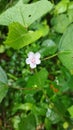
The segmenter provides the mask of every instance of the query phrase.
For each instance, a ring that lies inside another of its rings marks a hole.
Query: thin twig
[[[39,87],[35,87],[35,85],[33,89],[32,87],[30,88],[26,88],[20,87],[22,88],[18,87],[14,87],[10,85],[7,86],[10,88],[11,88],[19,90],[41,90],[41,88]]]
[[[54,55],[44,58],[42,61],[50,59],[58,55],[58,53],[54,54]]]
[[[50,59],[59,55],[60,54],[65,53],[63,54],[68,54],[72,52],[67,50],[66,51],[62,51],[58,52],[51,56],[45,57],[47,58],[42,59],[42,61]]]

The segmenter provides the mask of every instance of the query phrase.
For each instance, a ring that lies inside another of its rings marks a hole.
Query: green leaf
[[[32,24],[33,22],[41,17],[51,10],[53,8],[53,4],[47,0],[41,0],[37,2],[30,4],[23,4],[23,2],[24,1],[20,0],[16,5],[10,8],[0,15],[0,25],[7,25],[7,26],[12,23],[14,22],[18,22],[23,25],[27,27],[28,26]]]
[[[8,80],[7,82],[7,76],[3,69],[0,67],[0,83],[5,84],[7,84]]]
[[[8,89],[7,85],[1,84],[0,82],[0,104],[6,95],[8,90]]]
[[[57,110],[60,117],[62,120],[62,118],[64,115],[66,111],[65,106],[65,105],[62,101],[62,95],[61,97],[59,96],[54,96],[56,97],[52,99],[53,103],[55,104],[56,110]],[[54,107],[54,109],[55,109],[55,108]]]
[[[44,40],[41,46],[41,48],[39,52],[40,52],[42,56],[46,56],[50,54],[54,54],[56,52],[57,48],[57,47],[54,41],[50,39],[45,39],[47,40]]]
[[[57,14],[64,13],[67,9],[69,2],[69,0],[61,0],[55,7],[55,11],[54,9],[55,14]]]
[[[0,0],[0,13],[2,13],[2,11],[6,8],[7,4],[7,1],[3,0]]]
[[[72,106],[68,108],[68,112],[69,112],[72,118],[73,118],[73,104]]]
[[[21,122],[19,124],[19,129],[17,130],[36,130],[36,122],[35,118],[33,114],[30,114],[26,117],[21,119]]]
[[[29,78],[27,85],[27,87],[34,87],[35,85],[39,87],[44,87],[45,82],[47,79],[48,73],[46,69],[44,68],[41,69],[41,70],[34,75],[30,77]],[[43,77],[43,75],[44,75],[44,76]]]
[[[6,94],[8,90],[7,83],[8,83],[6,74],[2,68],[0,66],[0,104],[1,102],[6,95]]]
[[[15,115],[12,119],[13,128],[16,130],[18,130],[19,127],[18,126],[19,122],[20,124],[20,119],[19,115]]]
[[[25,94],[30,93],[30,88],[31,90],[31,94],[33,94],[37,92],[37,90],[39,90],[44,87],[45,87],[45,84],[47,80],[48,73],[46,69],[44,68],[42,68],[39,72],[35,72],[37,73],[31,76],[30,75],[26,84],[27,90],[24,91]],[[43,77],[43,75],[44,75],[44,76]]]
[[[73,1],[70,1],[68,7],[69,10],[73,9]]]
[[[70,21],[69,15],[65,14],[61,14],[57,16],[55,16],[52,18],[51,23],[53,25],[53,29],[57,32],[59,33],[63,33],[67,27],[72,21],[71,19]]]
[[[59,46],[59,52],[60,52],[58,56],[59,56],[59,58],[63,64],[68,70],[73,71],[73,24],[71,24],[67,29],[63,35],[60,41]]]
[[[69,9],[67,14],[69,18],[70,23],[72,23],[73,21],[73,9],[70,10]]]
[[[48,105],[45,103],[41,103],[40,101],[40,105],[39,103],[37,107],[37,105],[33,105],[32,110],[32,111],[34,114],[35,115],[41,116],[45,116],[47,108],[48,108]]]
[[[10,46],[11,47],[15,49],[19,49],[37,40],[42,36],[43,36],[43,29],[42,29],[35,31],[26,31],[28,30],[21,25],[22,24],[16,23],[12,23],[9,27],[9,31],[8,36],[5,42],[4,41],[5,44]]]
[[[25,4],[29,2],[31,0],[23,0],[23,1]]]
[[[49,129],[51,130],[52,128],[51,129],[52,123],[48,118],[45,118],[45,124],[46,130],[50,130]]]
[[[6,48],[2,45],[0,45],[0,53],[4,53],[5,49]]]
[[[33,109],[32,108],[35,106],[31,103],[27,103],[21,104],[23,103],[19,103],[17,104],[16,104],[12,111],[13,111],[13,115],[14,114],[19,110],[29,111]]]
[[[46,117],[53,123],[51,124],[55,124],[59,122],[60,121],[60,117],[59,114],[58,114],[49,108],[48,109],[46,113]]]

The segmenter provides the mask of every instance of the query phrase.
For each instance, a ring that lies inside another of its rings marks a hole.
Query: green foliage
[[[44,68],[41,69],[41,70],[34,75],[29,77],[27,84],[27,87],[34,87],[35,86],[41,88],[39,87],[44,87],[45,82],[48,75],[48,73],[46,69]],[[44,76],[43,77],[43,75],[44,75]],[[41,83],[41,81],[42,81],[42,82]]]
[[[69,0],[61,0],[55,7],[55,11],[54,9],[55,14],[57,14],[64,13],[67,9],[69,2]]]
[[[2,14],[0,16],[0,25],[7,25],[7,26],[12,23],[14,22],[18,22],[26,27],[27,27],[33,23],[34,21],[38,19],[42,16],[48,12],[53,8],[53,4],[50,4],[52,3],[46,0],[42,0],[35,3],[29,4],[31,5],[27,4],[23,4],[23,2],[24,1],[20,0],[16,5],[6,11]],[[38,7],[38,12],[37,10]],[[35,11],[32,11],[33,10]]]
[[[68,18],[67,14],[61,14],[57,16],[54,16],[52,20],[51,19],[52,26],[53,24],[53,28],[56,32],[60,33],[63,33],[67,27],[72,21],[70,21],[69,16]]]
[[[71,71],[73,71],[73,64],[72,60],[73,56],[73,49],[72,51],[73,43],[73,24],[71,24],[65,32],[62,37],[59,44],[59,50],[61,53],[60,52],[59,57],[63,64]],[[64,51],[64,52],[63,53],[63,51]]]
[[[0,66],[0,83],[5,84],[7,84],[7,78],[6,74]]]
[[[9,32],[6,42],[5,40],[5,44],[9,45],[9,46],[14,48],[15,49],[19,49],[37,40],[42,36],[43,36],[42,30],[32,31],[31,30],[27,31],[27,29],[23,27],[23,26],[18,23],[12,23],[9,27]]]
[[[68,110],[72,118],[73,118],[73,104],[72,106],[68,108]]]
[[[7,86],[8,82],[6,74],[2,68],[0,66],[0,103],[6,95],[7,91],[8,91],[8,87]]]
[[[58,114],[52,110],[50,109],[49,108],[46,114],[46,116],[49,120],[50,121],[54,124],[60,121],[60,118]]]
[[[27,117],[23,118],[19,124],[19,130],[25,130],[23,129],[28,130],[30,129],[31,130],[35,130],[36,126],[36,123],[35,118],[33,114],[28,115]]]
[[[49,0],[51,1],[45,0],[21,0],[17,1],[17,0],[4,1],[1,0],[0,3],[1,3],[0,8],[1,8],[0,15],[0,30],[0,66],[1,64],[0,71],[0,129],[3,130],[73,130],[73,61],[73,4],[72,0]],[[33,64],[37,63],[36,68],[31,67],[28,63]],[[38,62],[41,61],[41,63]]]
[[[44,40],[41,46],[42,48],[38,51],[40,52],[42,56],[47,56],[49,54],[53,54],[57,51],[57,47],[54,41],[50,39],[45,39],[47,40]],[[50,50],[51,50],[51,51],[50,52]]]

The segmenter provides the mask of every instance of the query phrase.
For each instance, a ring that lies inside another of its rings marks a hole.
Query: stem
[[[16,81],[18,78],[15,76],[9,73],[6,74],[10,77],[8,78],[11,78]]]
[[[54,55],[44,58],[42,61],[50,59],[58,55],[58,53],[54,54]]]
[[[51,56],[49,56],[43,59],[42,61],[50,59],[58,55],[58,54],[62,54],[63,53],[68,54],[72,52],[70,51],[66,50],[68,51],[62,51],[58,52]]]
[[[41,88],[40,87],[28,88],[24,87],[26,88],[21,87],[23,88],[19,87],[21,86],[16,87],[11,85],[8,85],[7,87],[19,90],[41,90]]]

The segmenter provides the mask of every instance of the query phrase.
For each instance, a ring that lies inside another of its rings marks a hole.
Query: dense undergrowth
[[[1,0],[0,3],[0,130],[73,130],[73,1],[67,0],[37,0]]]

